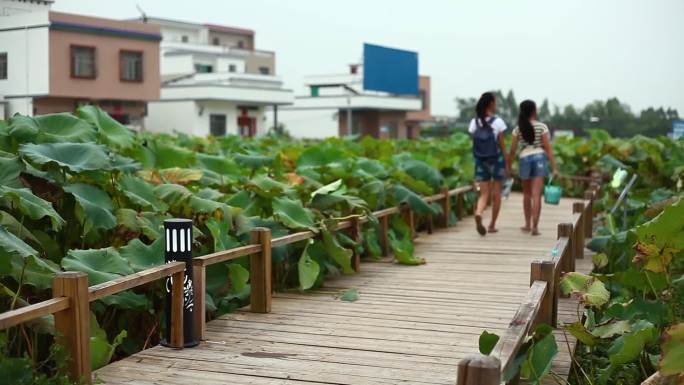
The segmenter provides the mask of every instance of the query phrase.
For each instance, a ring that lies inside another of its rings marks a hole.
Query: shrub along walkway
[[[504,203],[499,222],[499,233],[481,237],[475,232],[473,218],[469,217],[452,227],[435,231],[432,235],[421,234],[416,241],[416,255],[427,258],[428,264],[420,266],[400,266],[387,260],[363,263],[361,273],[328,280],[324,288],[304,293],[295,291],[275,294],[271,314],[261,314],[239,311],[209,322],[207,326],[207,339],[197,347],[178,350],[157,346],[98,370],[95,375],[106,384],[251,384],[258,385],[293,384],[438,384],[455,385],[458,361],[464,356],[478,351],[478,337],[483,329],[500,334],[508,325],[529,287],[530,261],[548,253],[556,238],[557,223],[570,221],[572,201],[565,198],[559,206],[544,206],[539,238],[523,234],[518,230],[522,222],[521,195],[514,195]],[[557,338],[560,352],[553,369],[562,376],[567,376],[571,364],[567,346],[574,346],[574,339],[566,344],[563,332],[557,332]],[[576,302],[561,299],[559,320],[576,320]],[[358,288],[360,298],[354,302],[341,302],[341,293],[348,288]],[[590,269],[590,259],[577,260],[577,271]]]

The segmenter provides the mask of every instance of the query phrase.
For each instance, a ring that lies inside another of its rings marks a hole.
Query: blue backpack
[[[491,116],[488,120],[486,125],[482,125],[479,118],[476,118],[476,129],[473,135],[473,154],[475,158],[482,159],[488,159],[497,158],[499,155],[499,147],[491,124],[496,120],[496,116]]]

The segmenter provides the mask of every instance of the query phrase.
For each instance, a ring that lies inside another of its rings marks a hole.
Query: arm
[[[509,157],[509,168],[511,164],[512,165],[513,160],[515,159],[516,151],[518,143],[518,139],[517,135],[513,135],[512,140]]]
[[[507,171],[508,170],[510,169],[510,162],[508,157],[506,154],[506,147],[503,132],[500,132],[497,138],[499,146],[501,151],[502,156],[503,155]]]
[[[554,174],[558,174],[558,170],[550,143],[549,136],[548,132],[543,134],[542,135],[542,142],[544,150],[551,165]]]

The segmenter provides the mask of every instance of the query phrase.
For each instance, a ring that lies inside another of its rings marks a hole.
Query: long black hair
[[[487,118],[487,110],[491,104],[491,103],[495,102],[495,95],[491,92],[486,92],[481,95],[476,105],[476,118],[480,121],[481,125],[485,127],[489,127],[489,123],[486,118]]]
[[[531,122],[531,118],[536,114],[536,105],[534,101],[530,100],[525,100],[521,102],[519,107],[518,126],[520,131],[523,139],[529,144],[533,144],[535,140],[535,131],[533,126]]]

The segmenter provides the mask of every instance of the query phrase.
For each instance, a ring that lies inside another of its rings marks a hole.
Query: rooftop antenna
[[[140,6],[139,4],[136,4],[136,7],[140,14],[141,14],[141,18],[144,23],[147,23],[148,19],[146,14]]]

